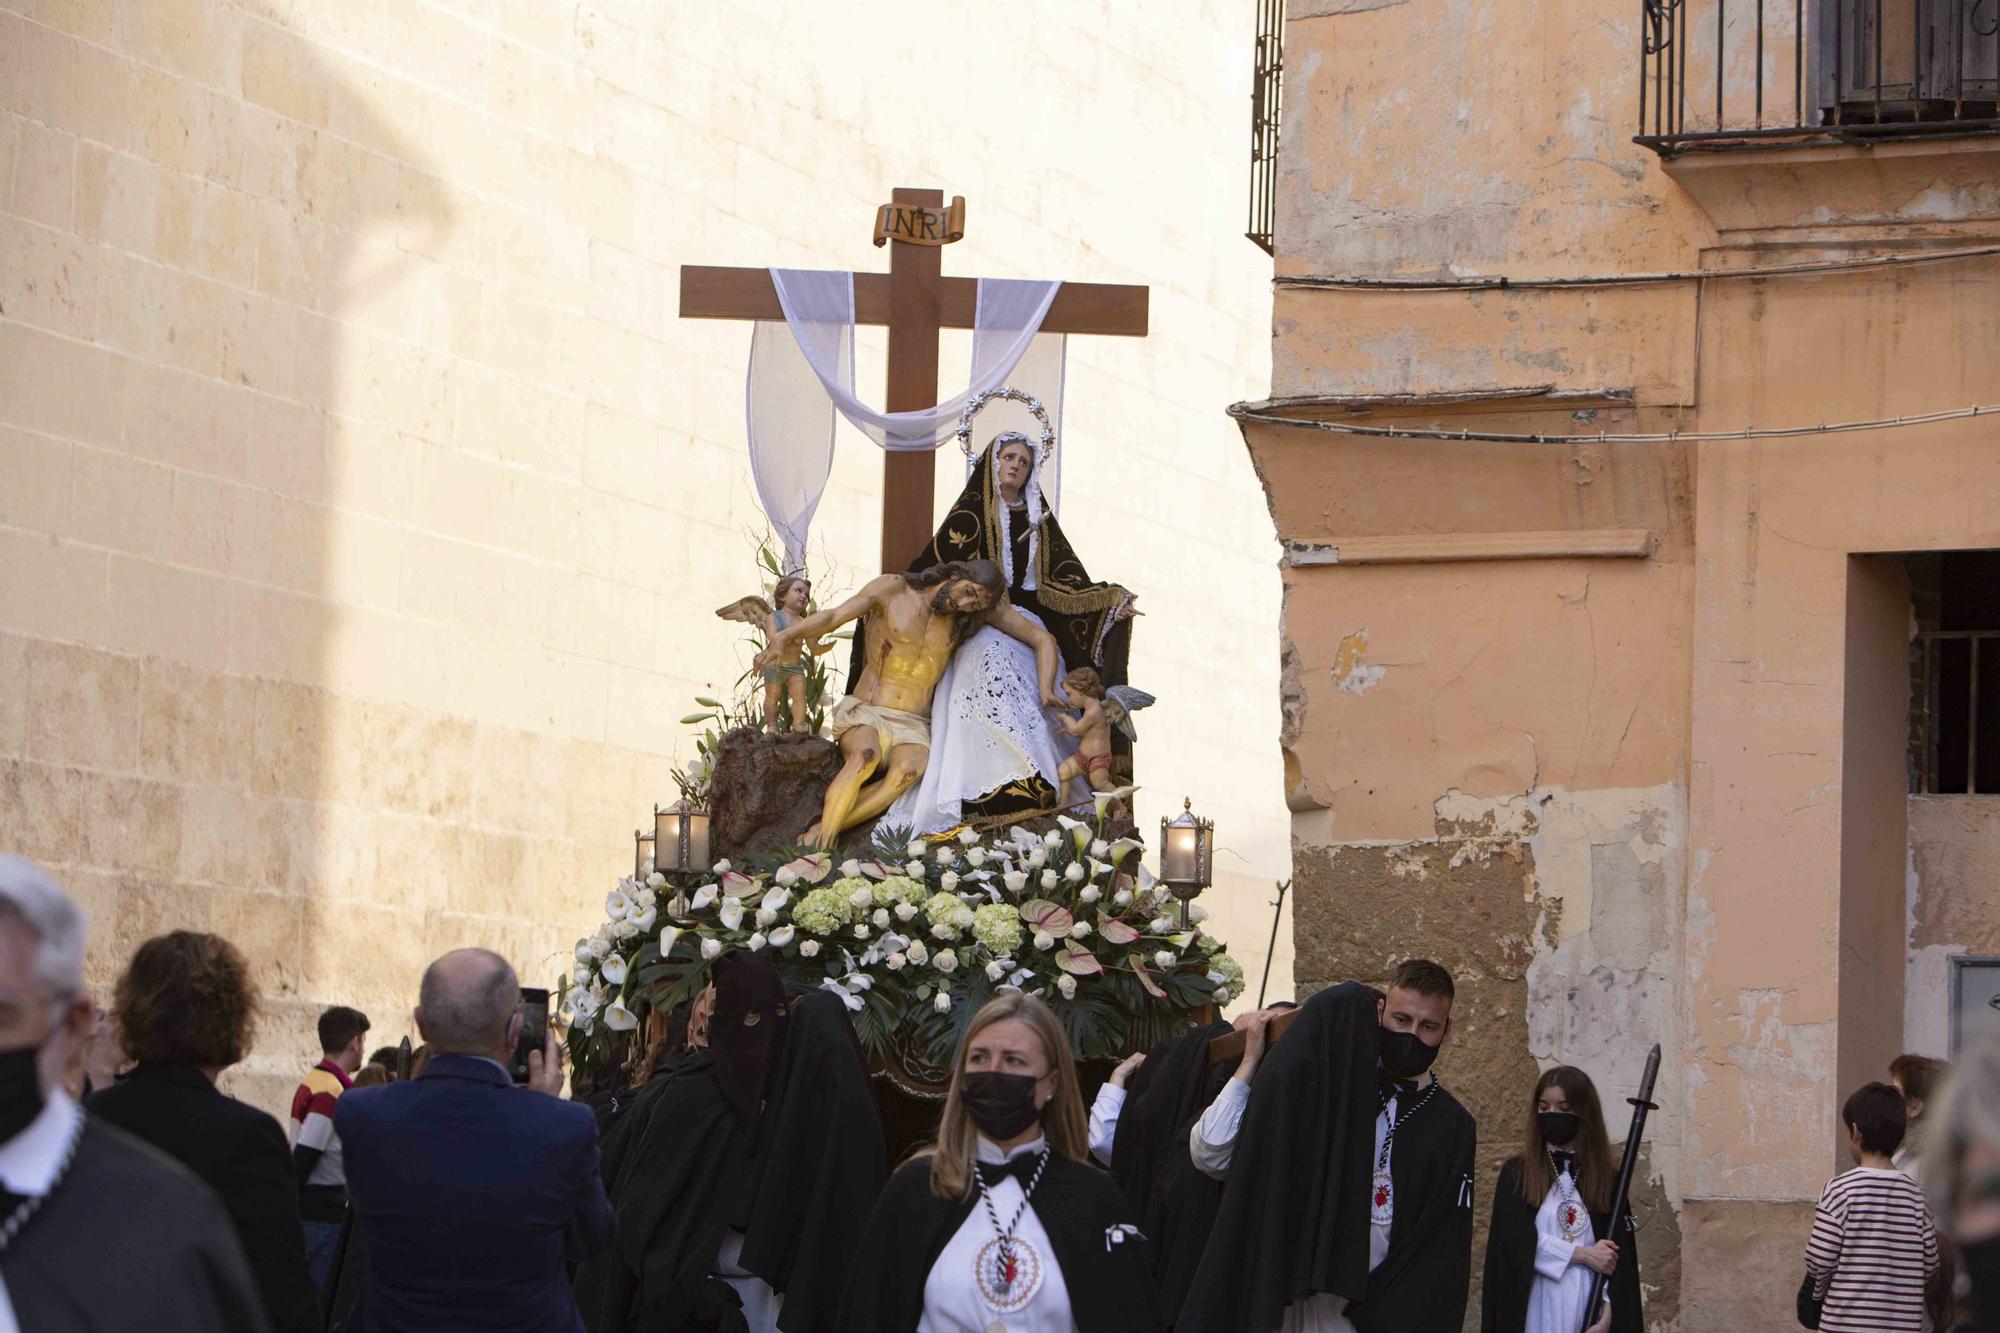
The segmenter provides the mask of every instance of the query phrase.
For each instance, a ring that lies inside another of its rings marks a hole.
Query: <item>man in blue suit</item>
[[[554,1036],[531,1058],[527,1087],[514,1087],[506,1067],[523,1027],[517,976],[505,960],[484,949],[461,949],[438,958],[424,974],[415,1022],[433,1053],[421,1078],[347,1093],[339,1101],[334,1124],[345,1151],[349,1193],[366,1247],[361,1296],[348,1327],[356,1333],[472,1333],[583,1333],[565,1267],[609,1242],[614,1218],[601,1181],[594,1117],[585,1106],[560,1100],[561,1069]]]

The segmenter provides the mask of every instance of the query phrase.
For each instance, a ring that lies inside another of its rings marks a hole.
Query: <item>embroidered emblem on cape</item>
[[[1018,1310],[1025,1306],[1039,1288],[1043,1278],[1042,1260],[1033,1246],[1017,1236],[1006,1242],[997,1237],[980,1248],[974,1263],[976,1286],[982,1299],[989,1307],[1002,1312]]]
[[[1393,1224],[1394,1188],[1391,1173],[1385,1166],[1374,1171],[1371,1195],[1371,1224],[1380,1227],[1387,1227]]]
[[[1587,1228],[1588,1220],[1583,1208],[1575,1201],[1566,1199],[1558,1204],[1556,1217],[1563,1237],[1566,1241],[1574,1242],[1580,1239]]]

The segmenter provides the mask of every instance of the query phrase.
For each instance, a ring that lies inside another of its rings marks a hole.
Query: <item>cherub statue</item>
[[[779,703],[782,695],[789,694],[793,732],[807,732],[806,668],[803,659],[806,653],[818,655],[828,650],[829,645],[817,640],[790,639],[777,659],[762,668],[764,731],[774,733],[780,731]],[[718,618],[752,625],[763,632],[767,645],[777,640],[779,633],[807,616],[811,597],[811,583],[801,574],[781,576],[774,588],[775,609],[760,596],[747,596],[717,611]]]
[[[1111,729],[1114,725],[1130,739],[1137,739],[1130,713],[1155,703],[1153,695],[1126,685],[1105,687],[1098,673],[1088,666],[1072,670],[1063,678],[1064,693],[1081,706],[1073,720],[1058,713],[1058,724],[1066,733],[1079,739],[1079,751],[1065,760],[1058,772],[1058,787],[1064,787],[1071,778],[1083,777],[1093,791],[1112,791],[1119,785],[1112,777]]]

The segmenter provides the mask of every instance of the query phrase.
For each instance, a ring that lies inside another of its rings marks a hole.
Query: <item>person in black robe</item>
[[[782,1056],[768,1105],[759,1123],[758,1182],[748,1214],[740,1263],[783,1298],[777,1326],[783,1333],[826,1333],[833,1328],[860,1241],[859,1219],[880,1194],[888,1174],[884,1132],[869,1081],[866,1062],[843,1002],[829,991],[806,992],[790,1005]]]
[[[979,1333],[1013,1314],[1037,1328],[1074,1328],[1080,1333],[1158,1333],[1162,1326],[1152,1292],[1150,1249],[1116,1183],[1088,1162],[1087,1133],[1074,1069],[1060,1023],[1041,1000],[1015,991],[990,1000],[971,1020],[942,1111],[938,1144],[898,1168],[870,1214],[837,1326],[841,1333],[912,1333],[922,1323],[927,1329]]]
[[[733,950],[715,961],[715,1008],[708,1027],[709,1044],[645,1087],[604,1142],[602,1168],[618,1224],[617,1241],[578,1268],[575,1283],[579,1308],[591,1333],[731,1333],[748,1328],[742,1296],[763,1285],[734,1267],[758,1178],[756,1156],[758,1122],[782,1050],[787,1006],[783,982],[768,956]]]
[[[63,1088],[63,1073],[82,1055],[95,1017],[81,977],[86,928],[81,913],[52,878],[24,859],[0,854],[0,1322],[31,1333],[123,1333],[265,1333],[271,1326],[229,1216],[213,1190],[173,1159],[77,1107]]]
[[[913,574],[952,561],[988,560],[1006,575],[1008,602],[1035,615],[1055,639],[1067,670],[1090,665],[1106,686],[1127,684],[1134,596],[1121,585],[1093,581],[1042,496],[1038,478],[1040,464],[1033,444],[1017,431],[997,435],[981,453],[964,488],[927,545],[906,571]],[[1054,808],[1057,795],[1047,780],[1037,773],[963,804],[967,819],[1006,816]],[[849,673],[850,693],[864,671],[866,626],[856,625]],[[1129,741],[1114,728],[1114,754],[1129,754]]]
[[[1239,1120],[1218,1145],[1226,1182],[1214,1226],[1175,1327],[1181,1333],[1264,1333],[1279,1328],[1367,1333],[1456,1333],[1463,1320],[1469,1281],[1475,1123],[1463,1107],[1427,1071],[1449,1028],[1452,980],[1438,964],[1415,959],[1398,967],[1384,998],[1358,982],[1332,987],[1305,1001],[1284,1037],[1261,1058],[1262,1024],[1252,1025],[1244,1067],[1197,1125],[1191,1152],[1210,1129],[1210,1117],[1235,1105]]]
[[[1538,1078],[1528,1113],[1524,1151],[1502,1165],[1495,1189],[1482,1286],[1482,1333],[1578,1333],[1592,1278],[1609,1264],[1608,1307],[1590,1327],[1592,1333],[1643,1333],[1635,1222],[1628,1206],[1614,1227],[1609,1213],[1617,1172],[1597,1092],[1585,1071],[1570,1066],[1556,1066]]]

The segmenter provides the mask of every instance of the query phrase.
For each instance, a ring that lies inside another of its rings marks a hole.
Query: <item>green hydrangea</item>
[[[924,884],[906,875],[890,875],[874,885],[875,900],[881,905],[893,906],[899,903],[921,903],[927,890]]]
[[[971,923],[972,913],[956,895],[940,891],[927,899],[923,906],[924,915],[933,925],[960,928]]]
[[[807,893],[793,909],[792,920],[798,927],[816,935],[826,936],[833,934],[853,919],[853,908],[847,895],[834,886],[815,888]]]
[[[1024,934],[1017,909],[1009,905],[989,903],[976,909],[973,914],[972,930],[975,938],[995,955],[1011,955],[1022,943]]]

